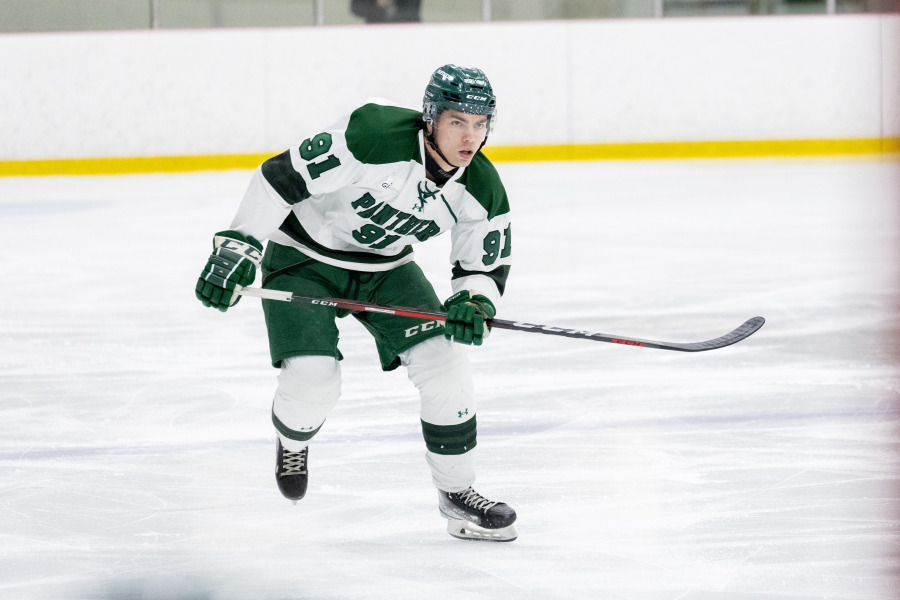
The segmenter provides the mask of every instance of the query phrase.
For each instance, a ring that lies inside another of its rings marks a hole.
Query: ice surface
[[[708,353],[685,354],[497,330],[472,356],[479,395],[479,492],[517,508],[519,539],[509,544],[466,542],[447,536],[423,456],[417,398],[403,371],[381,373],[371,340],[354,321],[342,320],[344,395],[311,447],[310,494],[296,506],[280,497],[274,484],[274,436],[269,413],[276,372],[270,367],[259,301],[249,297],[225,315],[205,308],[194,299],[193,286],[211,247],[211,233],[226,228],[250,175],[244,171],[187,175],[0,179],[0,230],[3,282],[0,286],[0,599],[482,599],[729,600],[786,599],[896,600],[900,595],[900,503],[898,425],[900,421],[900,163],[873,161],[747,161],[500,164],[515,214],[513,271],[499,317],[652,339],[694,341],[719,336],[757,313],[768,318],[764,329],[736,346]],[[439,238],[416,253],[442,296],[448,294],[447,240]]]

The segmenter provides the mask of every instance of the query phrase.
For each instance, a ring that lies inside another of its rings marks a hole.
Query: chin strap
[[[442,160],[453,167],[454,171],[460,167],[455,165],[442,153],[434,139],[433,133],[434,127],[432,124],[432,133],[428,133],[426,128],[425,135],[425,140],[428,145],[439,155]],[[439,169],[441,173],[447,173],[444,171],[435,162],[435,166]],[[450,174],[452,177],[452,172]]]
[[[459,167],[444,171],[430,152],[425,152],[425,167],[426,171],[435,183],[439,186],[443,186],[459,169]],[[440,151],[435,148],[438,153]]]

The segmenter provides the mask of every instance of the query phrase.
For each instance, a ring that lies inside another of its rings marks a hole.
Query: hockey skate
[[[280,438],[277,442],[276,471],[276,479],[278,487],[283,496],[295,503],[304,497],[307,490],[308,478],[307,460],[308,456],[308,446],[299,452],[294,452],[283,447]]]
[[[513,524],[516,519],[516,512],[504,503],[488,501],[470,487],[466,491],[452,493],[438,490],[440,514],[448,519],[448,534],[461,539],[507,542],[517,539],[517,533]]]

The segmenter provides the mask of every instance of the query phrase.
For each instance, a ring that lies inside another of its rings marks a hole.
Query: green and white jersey
[[[368,102],[333,125],[263,163],[254,174],[231,227],[241,233],[294,248],[323,263],[358,271],[385,271],[413,260],[412,245],[451,232],[452,291],[474,290],[497,302],[505,287],[511,261],[511,231],[509,203],[496,169],[480,151],[467,168],[461,168],[440,188],[426,178],[424,136],[421,112],[378,101]]]

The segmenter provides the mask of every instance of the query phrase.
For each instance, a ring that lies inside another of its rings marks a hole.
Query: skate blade
[[[496,529],[487,529],[479,526],[467,521],[451,519],[448,522],[447,530],[450,535],[459,539],[483,541],[504,542],[514,541],[517,537],[517,532],[514,525],[510,525],[504,528]]]

